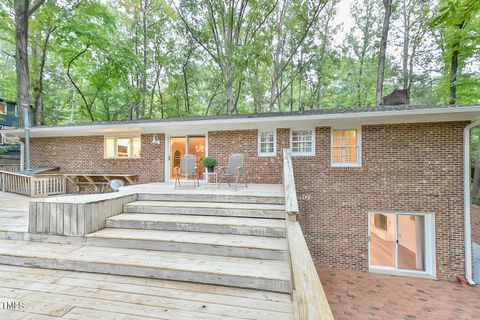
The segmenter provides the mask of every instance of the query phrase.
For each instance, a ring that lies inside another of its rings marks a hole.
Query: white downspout
[[[464,128],[463,137],[464,147],[463,145],[464,153],[464,205],[465,247],[465,273],[466,279],[470,285],[475,285],[475,284],[472,278],[472,251],[471,228],[471,202],[470,189],[471,185],[470,181],[471,177],[470,166],[470,131],[474,126],[480,125],[480,121],[476,120]]]
[[[24,171],[25,169],[25,144],[21,140],[19,141],[20,145],[20,171]]]

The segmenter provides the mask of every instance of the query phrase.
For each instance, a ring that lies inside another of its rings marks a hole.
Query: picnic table
[[[123,174],[101,173],[86,173],[88,174],[79,173],[65,174],[64,172],[63,176],[70,182],[77,186],[77,190],[80,191],[80,187],[83,185],[90,185],[94,187],[96,192],[103,192],[105,186],[107,186],[111,180],[117,179],[125,181],[129,185],[137,184],[138,179],[138,175],[132,174]]]

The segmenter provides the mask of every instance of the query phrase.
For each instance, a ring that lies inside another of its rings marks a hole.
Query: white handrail
[[[283,181],[285,197],[285,202],[286,212],[290,215],[294,214],[298,214],[299,210],[298,206],[298,202],[296,193],[296,189],[293,170],[293,166],[291,158],[291,149],[283,149]]]

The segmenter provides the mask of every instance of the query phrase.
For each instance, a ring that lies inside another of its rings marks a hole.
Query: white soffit
[[[188,120],[130,123],[116,123],[108,124],[49,127],[31,128],[31,137],[81,136],[108,135],[135,134],[164,133],[171,135],[178,134],[197,134],[212,131],[240,130],[245,129],[276,128],[305,127],[343,125],[391,124],[408,123],[463,121],[470,121],[480,116],[480,106],[467,106],[461,107],[402,110],[361,112],[322,114],[295,114],[266,117],[211,119]],[[24,133],[22,129],[2,131],[11,136],[23,137]]]

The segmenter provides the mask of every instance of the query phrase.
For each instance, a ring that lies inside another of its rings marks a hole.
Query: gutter
[[[472,278],[473,269],[472,268],[472,251],[471,228],[471,193],[470,189],[471,185],[470,180],[470,130],[476,126],[480,125],[480,120],[476,120],[464,128],[463,134],[464,150],[464,205],[465,249],[465,275],[467,282],[471,285],[476,285]]]

